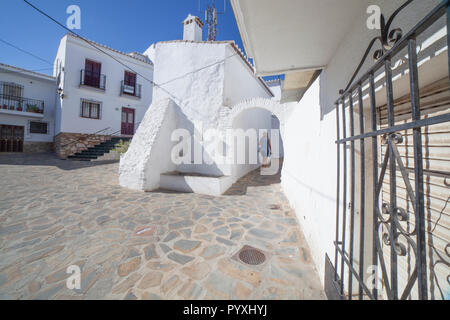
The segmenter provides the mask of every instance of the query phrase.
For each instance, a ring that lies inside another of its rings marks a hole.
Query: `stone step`
[[[70,159],[81,159],[90,160],[94,160],[98,158],[97,156],[80,155],[75,155],[67,157]]]
[[[166,190],[188,193],[194,193],[215,196],[219,196],[225,193],[233,184],[233,178],[229,176],[209,176],[194,174],[174,172],[165,173],[160,175],[160,188]]]
[[[104,158],[113,151],[120,142],[121,141],[128,142],[126,141],[131,141],[131,138],[123,138],[115,137],[110,140],[105,141],[93,147],[87,149],[68,157],[68,159],[76,161],[85,161],[98,160],[98,158]],[[110,159],[115,159],[120,158],[120,156],[111,156]]]

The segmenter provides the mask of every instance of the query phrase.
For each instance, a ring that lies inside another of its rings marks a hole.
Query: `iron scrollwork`
[[[380,22],[380,35],[372,39],[361,61],[353,75],[348,84],[344,90],[340,90],[341,95],[345,93],[350,87],[364,64],[371,51],[373,47],[377,41],[381,44],[381,48],[375,51],[373,55],[374,60],[376,61],[382,58],[386,52],[390,50],[401,40],[403,36],[403,32],[401,28],[397,28],[391,29],[394,20],[398,14],[410,4],[415,0],[408,0],[401,6],[391,15],[387,21],[386,20],[385,16],[381,13]]]

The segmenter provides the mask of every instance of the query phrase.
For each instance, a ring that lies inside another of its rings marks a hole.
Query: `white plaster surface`
[[[119,176],[120,185],[131,189],[149,191],[158,189],[160,185],[160,175],[166,172],[175,171],[175,166],[171,160],[171,152],[173,145],[170,141],[172,132],[176,129],[176,123],[175,104],[170,99],[164,99],[158,101],[151,106],[142,123],[135,135],[126,154],[122,156],[120,163]]]
[[[218,177],[210,177],[202,176],[186,175],[171,173],[161,175],[161,188],[163,189],[170,190],[187,193],[194,193],[207,195],[214,196],[219,196],[223,194],[232,186],[233,182],[233,178],[228,176]]]

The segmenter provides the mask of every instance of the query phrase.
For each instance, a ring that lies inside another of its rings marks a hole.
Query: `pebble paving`
[[[280,188],[280,176],[261,176],[257,170],[239,181],[224,196],[218,197],[162,191],[146,193],[125,189],[118,185],[118,163],[83,163],[60,160],[50,154],[0,154],[0,292],[0,299],[74,300],[85,299],[103,300],[120,299],[166,300],[171,299],[239,299],[248,300],[282,299],[287,300],[326,299],[296,218]],[[261,266],[248,266],[231,259],[245,245],[256,247],[268,253],[268,260]],[[72,290],[67,288],[66,281],[70,275],[66,271],[72,264],[81,268],[81,289]]]

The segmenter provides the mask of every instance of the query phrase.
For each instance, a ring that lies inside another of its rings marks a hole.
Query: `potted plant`
[[[15,109],[15,108],[12,104],[9,108],[9,110],[10,110],[14,111]]]
[[[8,109],[7,105],[5,103],[3,106],[3,109],[6,109],[4,110]]]
[[[18,106],[16,110],[20,112],[23,111],[22,104],[20,101],[18,104]]]
[[[35,113],[39,113],[39,110],[36,105],[28,104],[27,103],[27,107],[26,111],[28,112]]]

